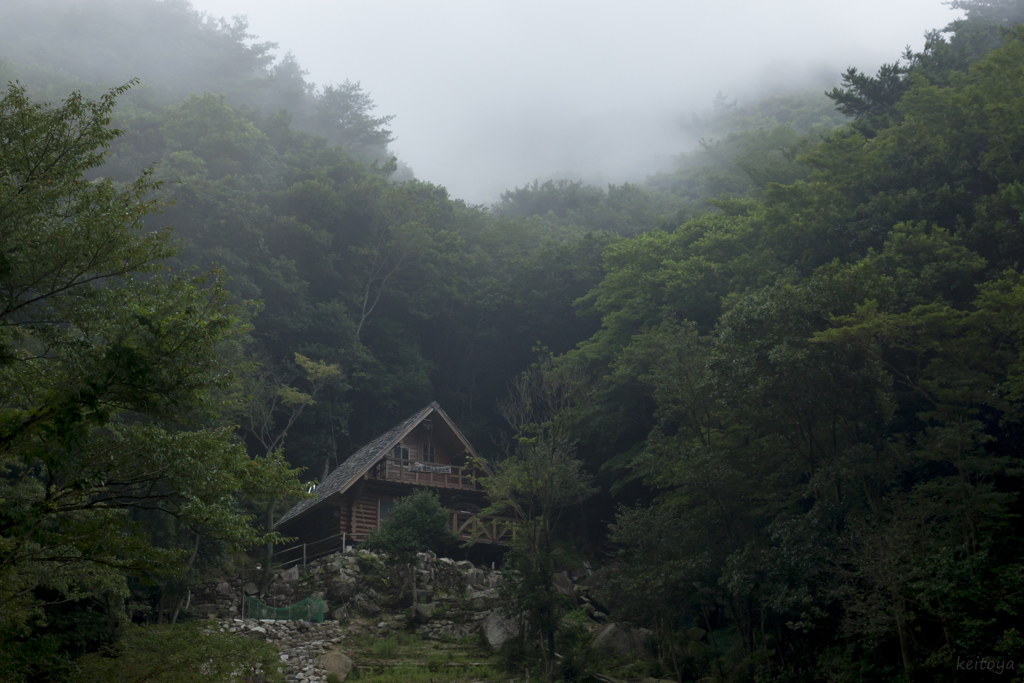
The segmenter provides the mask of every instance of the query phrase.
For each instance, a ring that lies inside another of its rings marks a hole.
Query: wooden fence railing
[[[476,471],[471,468],[454,466],[440,466],[421,463],[411,463],[407,461],[386,458],[378,462],[371,472],[370,476],[376,479],[429,487],[450,489],[473,490],[479,490],[475,477]]]
[[[488,516],[481,516],[475,513],[451,510],[450,527],[455,534],[462,540],[469,540],[479,543],[506,545],[515,537],[515,525],[513,520],[507,518]]]

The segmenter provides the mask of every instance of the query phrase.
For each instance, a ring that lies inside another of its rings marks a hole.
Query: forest
[[[390,121],[359,82],[314,87],[294,57],[274,60],[271,43],[254,42],[243,19],[213,21],[184,0],[43,1],[4,9],[0,32],[0,444],[0,681],[78,681],[153,628],[190,628],[186,592],[201,576],[281,541],[271,523],[358,448],[436,400],[493,467],[505,508],[521,511],[524,532],[506,557],[518,607],[536,626],[505,659],[545,680],[593,681],[609,672],[572,630],[573,608],[550,586],[552,572],[599,566],[610,617],[650,630],[651,678],[732,682],[1021,680],[1024,651],[1024,30],[1022,0],[953,0],[964,17],[930,33],[923,51],[903,53],[871,75],[851,66],[832,91],[780,93],[743,105],[721,97],[690,123],[703,143],[642,183],[595,187],[570,179],[539,180],[504,192],[490,207],[460,201],[392,156]],[[182,656],[229,663],[213,680],[229,680],[250,663],[275,661],[254,642],[211,637]]]

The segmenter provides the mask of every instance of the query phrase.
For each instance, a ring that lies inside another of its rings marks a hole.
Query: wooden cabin
[[[435,491],[449,511],[451,529],[461,538],[479,543],[504,545],[511,537],[514,528],[509,520],[482,517],[477,513],[487,505],[486,497],[478,481],[488,473],[474,467],[470,459],[478,457],[473,448],[436,402],[410,417],[354,453],[315,487],[316,498],[302,501],[286,513],[275,525],[275,530],[294,538],[312,555],[340,545],[342,539],[351,542],[364,541],[371,530],[379,528],[396,500],[420,487]]]

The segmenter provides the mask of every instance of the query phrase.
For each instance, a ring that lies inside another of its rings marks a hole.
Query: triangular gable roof
[[[441,417],[473,456],[478,455],[461,432],[437,403],[434,403],[419,411],[361,448],[326,477],[315,489],[317,497],[301,501],[290,510],[275,524],[275,528],[306,513],[331,496],[343,493],[402,440],[410,432],[434,412]]]

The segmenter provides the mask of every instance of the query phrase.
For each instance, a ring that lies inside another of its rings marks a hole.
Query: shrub
[[[382,640],[379,640],[372,645],[372,652],[375,656],[383,658],[392,658],[396,655],[398,648],[398,640],[394,637],[389,637]]]

